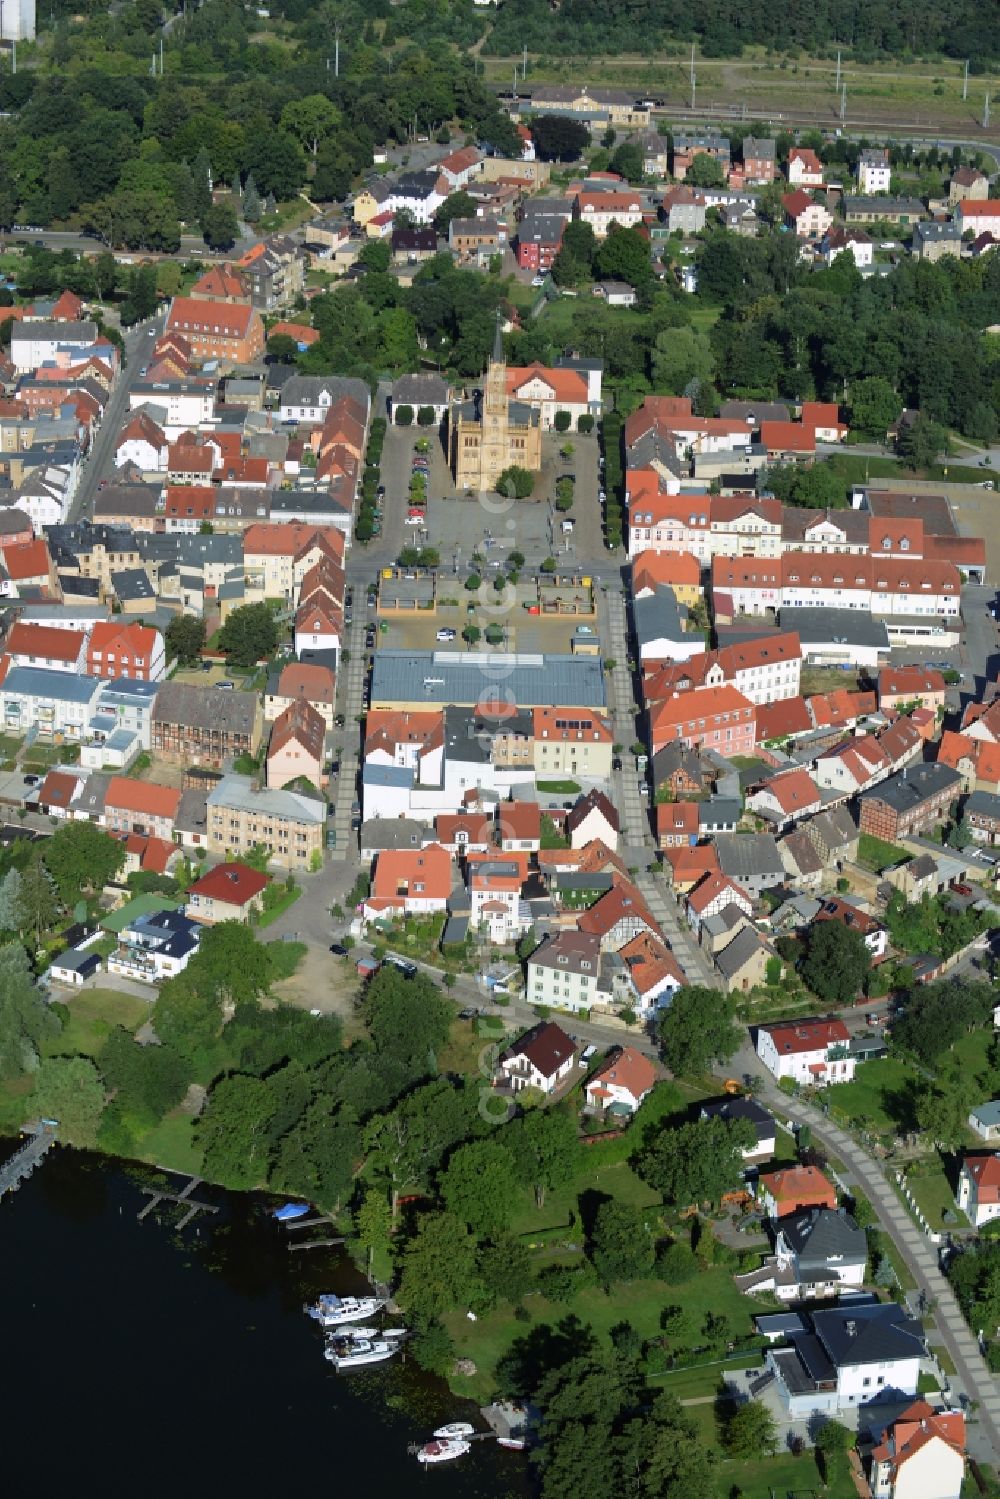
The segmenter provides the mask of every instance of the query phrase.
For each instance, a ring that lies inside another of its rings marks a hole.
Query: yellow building
[[[541,425],[539,413],[526,403],[509,399],[500,324],[498,319],[494,351],[488,365],[481,397],[453,402],[449,410],[449,431],[452,469],[458,489],[492,490],[504,469],[515,464],[536,473],[541,467]]]

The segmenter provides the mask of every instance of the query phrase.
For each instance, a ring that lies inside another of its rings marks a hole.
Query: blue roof
[[[100,685],[100,679],[36,667],[14,666],[8,673],[2,685],[2,691],[7,695],[16,694],[84,704],[90,702]]]
[[[101,695],[102,701],[107,701],[117,697],[137,699],[152,702],[160,686],[159,682],[144,681],[121,677],[109,681]]]
[[[414,769],[405,767],[376,765],[366,763],[363,770],[362,780],[364,785],[406,788],[410,787],[414,784],[415,774]]]

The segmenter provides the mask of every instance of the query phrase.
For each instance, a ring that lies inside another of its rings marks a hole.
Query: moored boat
[[[390,1343],[382,1339],[372,1340],[364,1340],[342,1339],[328,1346],[324,1355],[338,1371],[384,1362],[392,1358],[399,1350],[399,1345]]]
[[[497,1438],[497,1444],[502,1447],[512,1450],[519,1451],[523,1451],[527,1445],[525,1437],[511,1436],[501,1436]]]
[[[475,1429],[469,1422],[452,1422],[435,1429],[432,1436],[436,1439],[464,1439],[474,1435]]]
[[[465,1455],[470,1449],[471,1444],[468,1440],[460,1439],[435,1439],[428,1443],[417,1452],[417,1461],[425,1465],[431,1465],[451,1461]]]
[[[386,1300],[375,1297],[356,1297],[352,1296],[340,1297],[332,1293],[323,1293],[314,1306],[307,1308],[309,1314],[324,1327],[334,1327],[353,1322],[361,1322],[377,1314],[386,1304]]]

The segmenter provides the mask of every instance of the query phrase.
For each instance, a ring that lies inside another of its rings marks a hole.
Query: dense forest
[[[778,8],[761,0],[565,0],[555,9],[545,0],[505,0],[484,50],[498,55],[517,54],[525,44],[529,51],[570,54],[667,52],[670,42],[687,43],[696,38],[705,56],[735,56],[747,45],[763,45],[783,51],[801,48],[813,53],[833,45],[848,48],[855,60],[940,53],[958,59],[971,59],[973,69],[982,72],[987,62],[1000,56],[1000,8],[995,0],[873,0],[865,5],[856,0],[795,0]]]

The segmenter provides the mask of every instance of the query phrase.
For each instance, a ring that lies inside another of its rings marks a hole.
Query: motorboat
[[[384,1336],[376,1326],[349,1324],[343,1327],[329,1330],[326,1335],[329,1342],[346,1338],[356,1341],[377,1339]]]
[[[334,1327],[353,1322],[361,1322],[377,1314],[386,1304],[386,1300],[375,1297],[356,1297],[352,1296],[340,1297],[332,1293],[323,1293],[315,1305],[307,1309],[310,1315],[324,1327]]]
[[[399,1351],[399,1344],[389,1342],[383,1339],[369,1340],[342,1339],[328,1346],[324,1354],[325,1358],[339,1371],[387,1361]]]
[[[496,1444],[509,1450],[522,1451],[526,1448],[527,1443],[525,1437],[515,1436],[499,1436]]]
[[[467,1439],[435,1439],[429,1442],[416,1453],[417,1461],[425,1465],[430,1465],[451,1461],[463,1456],[469,1452],[471,1445]]]
[[[452,1422],[435,1429],[432,1436],[436,1439],[464,1439],[474,1435],[475,1429],[471,1424],[464,1422]]]
[[[274,1210],[272,1215],[278,1222],[287,1222],[296,1220],[308,1214],[310,1209],[308,1204],[288,1203]]]

